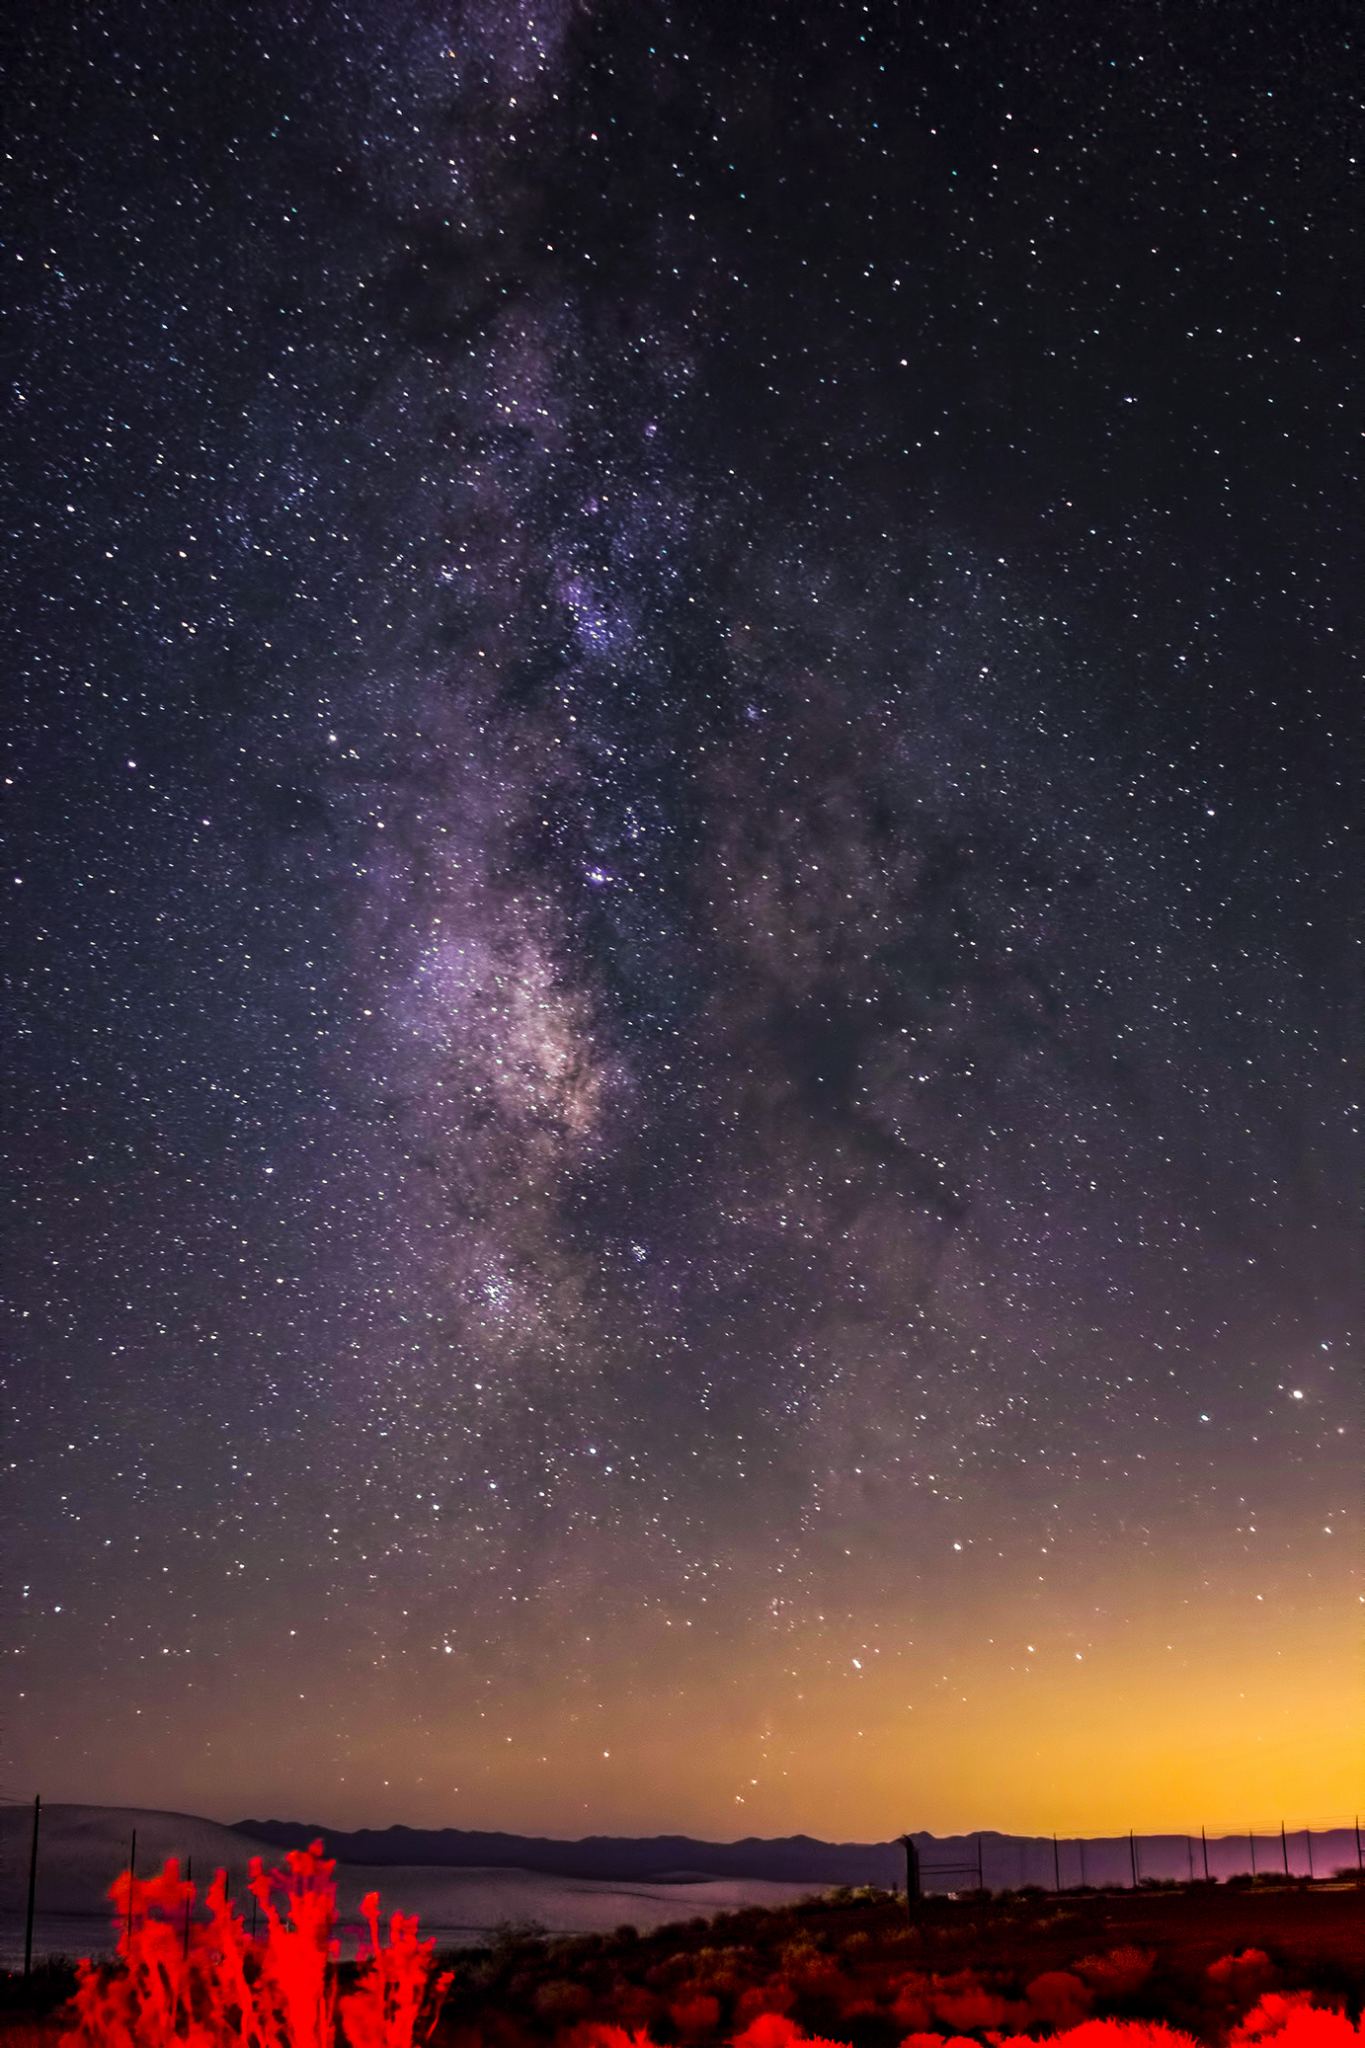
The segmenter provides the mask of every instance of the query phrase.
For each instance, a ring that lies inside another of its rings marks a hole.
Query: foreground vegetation
[[[1310,1994],[1357,2018],[1365,1992],[1365,1895],[1354,1890],[1199,1887],[1148,1892],[925,1901],[908,1920],[904,1901],[877,1894],[846,1895],[773,1911],[751,1910],[667,1927],[645,1937],[625,1928],[610,1936],[546,1941],[509,1937],[490,1953],[447,1959],[456,1972],[440,2025],[452,2048],[537,2048],[580,2028],[570,2048],[595,2048],[585,2029],[606,2024],[691,2048],[732,2041],[765,2015],[783,2016],[805,2035],[866,2048],[898,2048],[911,2035],[1051,2034],[1096,2017],[1165,2023],[1207,2042],[1223,2040],[1265,1994]],[[776,2038],[749,2048],[781,2048]]]
[[[1222,2048],[1357,2048],[1365,1975],[1365,1892],[1351,1885],[1197,1885],[1122,1892],[1022,1893],[925,1900],[908,1915],[904,1900],[869,1890],[832,1894],[778,1910],[751,1909],[673,1924],[644,1936],[625,1926],[606,1936],[548,1938],[529,1928],[505,1928],[489,1947],[438,1957],[401,1915],[382,1934],[374,1905],[370,1940],[359,1962],[339,1962],[332,1936],[330,1873],[318,1851],[291,1855],[289,1873],[257,1873],[258,1901],[274,1898],[265,1942],[252,1943],[221,1890],[209,1897],[210,1919],[185,1932],[186,1887],[167,1873],[115,1898],[135,1931],[120,1963],[44,1967],[24,1994],[13,1976],[0,1989],[6,2048],[218,2048],[240,2041],[248,2048],[403,2048],[427,2039],[437,2048],[786,2048],[833,2041],[857,2048],[1024,2048],[1024,2040],[1054,2039],[1060,2048],[1182,2048],[1177,2037]]]

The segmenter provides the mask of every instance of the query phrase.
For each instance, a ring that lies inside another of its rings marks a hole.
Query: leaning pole
[[[922,1885],[919,1852],[913,1837],[907,1833],[898,1838],[905,1852],[906,1874],[906,1902],[908,1915],[913,1916],[915,1907],[922,1896]]]

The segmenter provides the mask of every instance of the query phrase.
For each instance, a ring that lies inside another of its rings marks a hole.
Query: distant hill
[[[170,1854],[189,1862],[207,1878],[220,1868],[242,1873],[256,1854],[271,1861],[275,1844],[188,1812],[169,1812],[158,1806],[68,1806],[43,1802],[43,1824],[39,1833],[39,1866],[44,1907],[81,1913],[104,1911],[104,1898],[115,1873],[126,1869],[134,1833],[137,1828],[137,1869],[142,1877],[160,1869]],[[29,1834],[33,1825],[33,1806],[0,1806],[0,1909],[13,1909],[23,1895],[29,1867]]]
[[[745,1906],[778,1907],[812,1888],[806,1885],[678,1871],[650,1882],[617,1882],[536,1872],[502,1863],[490,1868],[427,1862],[410,1867],[390,1860],[378,1868],[346,1860],[336,1870],[340,1933],[349,1944],[359,1933],[361,1899],[378,1888],[385,1909],[418,1915],[422,1930],[449,1948],[485,1942],[501,1926],[534,1923],[551,1933],[603,1933],[627,1922],[646,1930],[680,1918],[705,1917]],[[49,1803],[42,1808],[36,1890],[35,1954],[106,1953],[115,1934],[108,1887],[128,1864],[136,1829],[138,1875],[148,1876],[173,1856],[201,1887],[219,1867],[227,1871],[230,1895],[245,1905],[244,1879],[252,1857],[278,1865],[284,1844],[192,1815],[145,1809]],[[14,1968],[23,1951],[32,1808],[18,1803],[0,1806],[0,1968]],[[308,1840],[328,1830],[300,1830]]]
[[[340,1862],[371,1865],[517,1868],[565,1877],[658,1882],[684,1872],[690,1877],[765,1879],[824,1887],[865,1884],[899,1887],[904,1881],[904,1855],[897,1843],[830,1843],[805,1835],[715,1843],[674,1835],[639,1838],[599,1836],[568,1840],[455,1829],[415,1829],[402,1826],[346,1832],[311,1823],[252,1819],[236,1824],[240,1832],[285,1847],[301,1847],[320,1835]],[[961,1889],[973,1884],[979,1842],[983,1882],[995,1890],[1031,1882],[1051,1888],[1059,1870],[1062,1884],[1130,1885],[1133,1858],[1127,1836],[1058,1842],[1048,1837],[1015,1837],[994,1832],[939,1838],[921,1831],[914,1837],[920,1849],[926,1889]],[[1136,1838],[1139,1877],[1182,1878],[1204,1874],[1200,1839],[1170,1834]],[[1209,1875],[1220,1879],[1251,1868],[1252,1852],[1246,1834],[1212,1839],[1207,1844]],[[1317,1875],[1356,1861],[1354,1832],[1339,1829],[1314,1835],[1311,1854]],[[1255,1861],[1261,1871],[1283,1868],[1279,1833],[1256,1836]],[[1308,1847],[1302,1832],[1287,1839],[1290,1873],[1308,1874]]]
[[[711,1843],[673,1834],[634,1839],[592,1835],[575,1841],[456,1829],[423,1830],[396,1825],[380,1830],[341,1831],[288,1820],[242,1821],[237,1830],[282,1847],[301,1847],[320,1836],[340,1861],[380,1865],[439,1865],[447,1867],[520,1868],[558,1876],[613,1880],[669,1880],[725,1877],[774,1879],[823,1886],[870,1883],[892,1885],[903,1881],[904,1854],[896,1845],[830,1844],[803,1835],[767,1840],[752,1838],[732,1843]]]
[[[107,1914],[107,1888],[118,1871],[128,1866],[133,1830],[137,1831],[137,1869],[143,1877],[160,1868],[168,1857],[189,1860],[206,1881],[218,1867],[242,1874],[253,1855],[272,1860],[276,1845],[202,1817],[155,1809],[52,1804],[43,1807],[39,1847],[39,1895],[44,1911]],[[16,1913],[23,1904],[33,1812],[29,1805],[0,1807],[0,1913]]]

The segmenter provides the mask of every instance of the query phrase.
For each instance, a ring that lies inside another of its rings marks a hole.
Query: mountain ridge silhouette
[[[343,1831],[316,1824],[274,1818],[237,1821],[237,1829],[282,1848],[301,1848],[321,1836],[329,1854],[344,1862],[520,1869],[564,1877],[644,1879],[678,1871],[715,1877],[769,1878],[825,1886],[871,1884],[897,1888],[904,1883],[904,1854],[898,1842],[831,1842],[802,1833],[772,1838],[748,1836],[729,1842],[712,1842],[674,1833],[640,1837],[591,1834],[575,1839],[529,1836],[504,1831],[414,1828],[395,1822],[383,1828]],[[942,1837],[911,1829],[930,1888],[959,1890],[974,1884],[978,1842],[984,1884],[996,1890],[1028,1883],[1053,1887],[1059,1872],[1064,1886],[1085,1879],[1097,1885],[1129,1884],[1133,1878],[1129,1836],[1065,1838],[1006,1835],[994,1830]],[[1166,1833],[1136,1837],[1140,1875],[1159,1879],[1203,1875],[1200,1837]],[[1240,1833],[1207,1840],[1210,1875],[1221,1878],[1249,1868],[1248,1836]],[[1349,1827],[1314,1832],[1313,1859],[1318,1874],[1355,1859],[1355,1843]],[[1282,1854],[1279,1833],[1257,1832],[1259,1869],[1279,1868]],[[1306,1874],[1306,1851],[1302,1831],[1288,1839],[1293,1874]]]

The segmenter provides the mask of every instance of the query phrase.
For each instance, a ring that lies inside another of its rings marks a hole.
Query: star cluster
[[[363,1822],[885,1835],[904,1825],[1088,1828],[1351,1811],[1354,1202],[1351,800],[1350,128],[1336,9],[1015,7],[456,0],[284,10],[105,1],[18,32],[8,175],[10,765],[14,1145],[8,1191],[8,1513],[16,1541],[9,1774],[59,1796]]]

